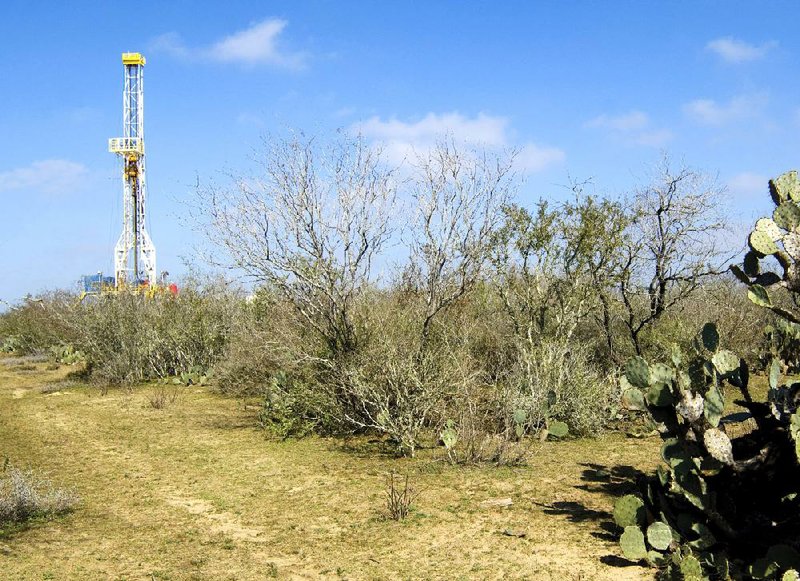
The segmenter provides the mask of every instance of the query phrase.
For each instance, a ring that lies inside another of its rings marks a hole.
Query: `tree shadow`
[[[606,496],[617,497],[637,491],[639,486],[647,477],[645,473],[635,467],[627,465],[607,466],[595,463],[582,463],[583,471],[581,477],[582,483],[574,487],[590,493],[598,493]],[[574,523],[594,523],[597,529],[589,533],[596,538],[616,544],[619,537],[619,527],[614,523],[612,512],[592,509],[579,502],[569,501],[567,502],[555,502],[551,504],[535,503],[543,508],[544,514],[562,516]],[[600,562],[613,567],[626,567],[639,566],[637,562],[630,561],[618,555],[611,554],[600,557]]]
[[[396,459],[400,457],[399,451],[397,445],[386,438],[359,435],[342,438],[331,438],[330,448],[339,451],[347,453],[361,459],[388,458]]]
[[[580,463],[583,468],[581,479],[584,483],[575,487],[588,492],[599,493],[616,497],[635,492],[647,477],[645,473],[631,465],[619,465],[610,467],[594,463]]]
[[[534,502],[537,506],[542,507],[545,514],[552,515],[565,516],[570,522],[577,523],[583,523],[589,521],[601,521],[609,519],[612,516],[608,512],[591,509],[578,502],[570,501],[562,501],[549,504]]]

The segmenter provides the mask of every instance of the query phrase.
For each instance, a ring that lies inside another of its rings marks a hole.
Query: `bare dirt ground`
[[[621,560],[609,517],[614,495],[629,489],[638,472],[654,469],[659,443],[656,439],[632,440],[615,433],[596,439],[536,444],[525,467],[451,466],[439,450],[424,450],[415,460],[388,457],[379,445],[368,440],[307,439],[283,442],[270,441],[256,426],[253,410],[204,388],[186,387],[178,401],[161,410],[149,406],[150,386],[100,395],[100,389],[62,382],[70,368],[0,359],[0,454],[20,467],[37,469],[59,485],[75,488],[82,500],[75,513],[0,534],[0,576],[4,579],[374,579],[493,579],[618,580],[652,578],[652,571]],[[420,493],[410,517],[400,523],[386,518],[384,502],[386,476],[392,472],[407,474]]]

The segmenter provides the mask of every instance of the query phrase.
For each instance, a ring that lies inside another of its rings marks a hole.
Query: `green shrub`
[[[222,292],[215,288],[206,289],[186,287],[176,298],[170,295],[158,295],[152,298],[132,293],[117,293],[100,296],[94,301],[83,304],[69,312],[69,327],[75,337],[72,343],[85,357],[88,369],[97,380],[113,384],[137,382],[189,373],[194,369],[210,370],[224,352],[233,323],[242,301],[232,293]]]
[[[599,434],[616,412],[619,400],[619,391],[613,378],[605,374],[589,359],[589,355],[577,346],[566,345],[557,341],[546,339],[537,344],[521,346],[519,354],[519,359],[502,389],[500,404],[505,425],[511,428],[522,424],[525,432],[535,432],[545,426],[548,420],[559,420],[567,424],[571,433],[582,436]]]
[[[28,297],[0,316],[0,339],[2,339],[2,351],[23,355],[47,353],[54,346],[71,343],[73,334],[66,320],[66,314],[77,305],[77,296],[73,293],[62,291],[44,293],[40,298]]]

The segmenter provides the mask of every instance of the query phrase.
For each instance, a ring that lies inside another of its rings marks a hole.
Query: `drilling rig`
[[[129,286],[156,285],[156,250],[148,233],[146,208],[147,198],[144,127],[143,73],[146,60],[140,53],[122,53],[122,60],[124,71],[123,108],[123,137],[109,139],[108,149],[122,159],[123,197],[123,229],[114,250],[114,286],[119,289]]]

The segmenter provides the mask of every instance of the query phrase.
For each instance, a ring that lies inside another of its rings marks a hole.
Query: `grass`
[[[616,433],[597,439],[536,444],[526,467],[450,466],[442,450],[423,450],[416,459],[396,459],[385,454],[380,444],[366,439],[341,440],[314,438],[282,442],[268,441],[256,426],[255,411],[200,386],[185,387],[176,404],[155,410],[149,403],[151,387],[111,391],[103,397],[97,388],[67,382],[63,390],[54,390],[69,369],[46,369],[46,363],[32,363],[37,369],[23,372],[0,360],[0,453],[19,465],[43,471],[53,482],[76,489],[82,500],[77,511],[61,518],[39,521],[24,529],[0,534],[0,553],[4,577],[12,579],[200,579],[330,578],[371,579],[402,578],[453,579],[651,579],[651,571],[622,561],[608,526],[614,493],[629,488],[638,471],[654,468],[660,444],[657,438],[629,439]],[[394,522],[386,514],[386,477],[393,472],[406,475],[419,494],[407,519]],[[511,507],[485,500],[512,498]]]

